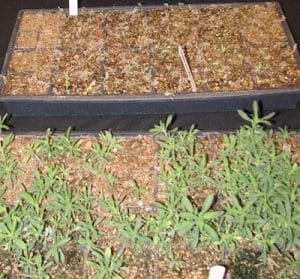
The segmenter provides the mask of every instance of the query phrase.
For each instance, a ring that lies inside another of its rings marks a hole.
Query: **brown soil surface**
[[[132,9],[128,11],[106,11],[83,9],[78,17],[70,17],[62,11],[47,12],[27,11],[22,13],[16,38],[7,68],[8,72],[4,78],[5,85],[2,93],[6,95],[80,95],[147,94],[152,93],[169,95],[170,94],[191,92],[191,87],[178,53],[178,45],[183,47],[199,93],[204,92],[221,92],[293,87],[300,86],[300,71],[295,58],[293,47],[289,45],[282,23],[284,20],[279,13],[277,5],[273,3],[230,5],[216,5],[199,8],[181,5],[177,7],[166,6],[159,9]]]

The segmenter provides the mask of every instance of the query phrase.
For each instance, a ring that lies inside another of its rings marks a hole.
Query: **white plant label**
[[[216,265],[218,266],[214,266],[210,268],[209,273],[209,278],[207,279],[223,279],[225,275],[226,270],[224,266],[222,266]]]
[[[69,0],[69,15],[72,16],[77,16],[78,14],[78,0]]]

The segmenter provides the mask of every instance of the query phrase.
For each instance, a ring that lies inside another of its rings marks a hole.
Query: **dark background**
[[[6,51],[17,14],[20,9],[29,8],[54,8],[61,7],[63,8],[68,7],[68,0],[0,0],[0,69],[1,69]],[[285,14],[294,37],[299,49],[300,41],[300,0],[280,0],[276,2],[280,3]],[[172,1],[147,0],[143,1],[133,0],[122,0],[118,1],[106,0],[80,0],[80,7],[107,6],[137,5],[140,1],[144,5],[162,4],[167,1],[170,4],[176,4],[181,1]],[[257,0],[236,0],[238,1],[230,0],[189,0],[187,1],[182,1],[187,4],[198,3],[219,3],[242,2],[264,2]]]

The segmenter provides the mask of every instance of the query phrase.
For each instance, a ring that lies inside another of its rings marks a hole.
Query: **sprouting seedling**
[[[71,138],[71,133],[72,129],[73,128],[69,127],[64,135],[60,135],[55,138],[52,143],[54,148],[57,149],[57,153],[62,155],[64,154],[71,157],[74,156],[80,152],[80,143],[79,139],[77,139]]]
[[[227,49],[225,45],[223,44],[221,44],[220,47],[220,51],[223,56],[227,51]]]
[[[3,130],[7,130],[10,128],[5,124],[8,119],[8,113],[7,113],[2,116],[4,117],[0,116],[0,137],[1,135]]]
[[[69,95],[70,95],[70,79],[68,70],[64,73],[65,79],[65,86],[66,94]]]
[[[92,92],[93,89],[96,84],[96,80],[94,80],[85,88],[84,93],[84,95],[87,95]]]
[[[139,198],[137,199],[141,199],[141,196],[145,193],[147,192],[147,188],[146,185],[142,184],[143,185],[139,185],[136,180],[132,180],[132,184],[133,190],[132,190],[134,194]]]
[[[251,123],[253,128],[262,125],[271,125],[271,122],[269,121],[275,114],[275,112],[270,113],[262,117],[260,117],[260,113],[258,103],[257,101],[254,101],[252,106],[253,112],[250,116],[246,113],[244,111],[240,110],[237,111],[241,118]]]
[[[87,262],[87,265],[93,267],[96,272],[96,276],[92,278],[101,278],[105,279],[112,278],[123,278],[118,274],[120,270],[124,269],[124,260],[123,258],[124,252],[123,250],[117,251],[119,252],[114,253],[111,248],[107,248],[103,251],[99,249],[93,249],[92,253],[95,259]]]
[[[151,133],[155,136],[168,136],[169,133],[167,132],[176,132],[177,130],[176,128],[172,130],[169,130],[170,127],[173,121],[173,116],[171,115],[170,114],[165,122],[161,121],[160,121],[159,125],[155,125],[154,128],[151,129],[150,132]]]
[[[47,271],[52,264],[52,262],[47,262],[41,254],[37,253],[29,252],[31,253],[26,253],[20,257],[20,266],[22,267],[23,271],[20,275],[24,278],[43,278],[47,279],[50,278],[49,273],[48,275]]]

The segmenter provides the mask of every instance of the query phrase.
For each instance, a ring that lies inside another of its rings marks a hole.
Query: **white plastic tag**
[[[77,16],[78,14],[78,0],[69,0],[69,15],[72,16]]]
[[[216,265],[218,266],[214,266],[210,268],[209,273],[209,278],[207,279],[223,279],[225,275],[226,270],[224,266],[222,266]]]

